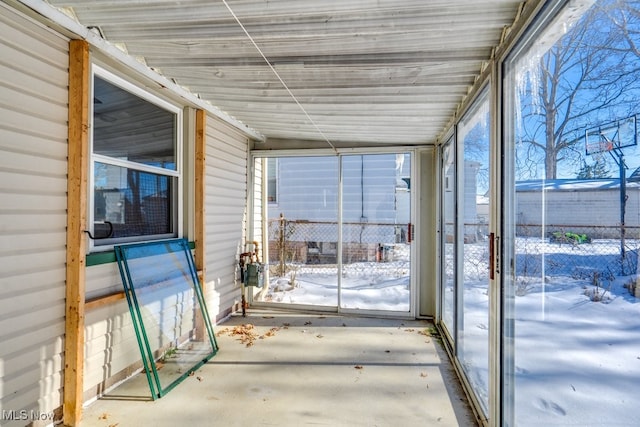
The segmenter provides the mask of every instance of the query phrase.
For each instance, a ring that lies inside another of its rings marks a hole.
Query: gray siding
[[[0,320],[0,411],[33,411],[50,414],[61,405],[65,300],[67,129],[68,41],[0,4],[0,199]],[[23,420],[3,421],[3,426],[25,425]]]
[[[245,250],[247,211],[247,172],[248,142],[246,137],[228,125],[209,115],[207,122],[206,137],[207,144],[206,153],[206,258],[207,304],[213,322],[218,317],[224,316],[229,313],[231,308],[241,300],[240,287],[237,278],[237,269],[238,255]]]

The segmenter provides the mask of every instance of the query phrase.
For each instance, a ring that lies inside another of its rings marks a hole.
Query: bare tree
[[[640,1],[616,0],[611,3],[604,11],[608,16],[613,26],[621,33],[626,44],[622,46],[622,51],[629,50],[637,57],[640,57]]]
[[[633,47],[627,36],[635,40],[640,28],[634,19],[634,26],[629,26],[630,20],[615,22],[611,11],[616,9],[615,2],[600,2],[571,27],[540,59],[537,66],[531,73],[528,91],[524,93],[524,104],[518,156],[520,179],[540,177],[535,167],[544,162],[544,176],[548,179],[557,179],[559,164],[566,164],[576,171],[584,162],[584,132],[589,126],[627,116],[632,105],[636,105],[640,87]]]
[[[489,186],[489,149],[490,145],[489,140],[489,132],[488,117],[482,117],[479,123],[474,126],[464,137],[464,157],[465,161],[474,161],[478,162],[478,172],[476,177],[477,181],[478,190],[482,190],[483,193],[487,191]]]

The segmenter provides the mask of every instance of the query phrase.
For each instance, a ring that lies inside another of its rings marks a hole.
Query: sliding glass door
[[[402,153],[394,154],[351,155],[342,157],[342,224],[340,308],[350,309],[409,312],[411,297],[411,205],[410,201],[411,177],[411,155]]]
[[[451,340],[455,335],[455,320],[457,311],[456,286],[456,233],[456,160],[454,138],[452,137],[443,147],[441,153],[442,163],[441,190],[442,210],[441,215],[442,233],[441,249],[442,255],[441,276],[442,280],[441,301],[441,316],[443,325]]]
[[[441,149],[442,166],[441,177],[442,181],[441,194],[442,205],[441,236],[441,277],[440,292],[441,322],[454,353],[460,364],[477,406],[488,418],[489,408],[489,283],[489,238],[488,233],[490,200],[489,196],[490,138],[489,87],[485,89],[465,113],[456,128],[455,143],[452,137]]]
[[[310,157],[276,157],[266,159],[266,202],[268,235],[268,282],[259,297],[261,301],[282,304],[307,305],[334,307],[338,305],[338,264],[339,160],[337,156],[314,156]]]
[[[412,283],[411,278],[411,166],[412,156],[408,153],[388,153],[330,156],[288,157],[257,158],[255,169],[265,175],[259,194],[264,196],[261,205],[266,218],[267,228],[268,278],[264,287],[256,296],[256,300],[265,302],[332,307],[338,310],[358,310],[391,312],[409,314],[411,310]]]
[[[505,425],[530,426],[574,425],[623,426],[640,425],[638,402],[640,394],[640,287],[638,283],[638,250],[640,246],[640,195],[636,178],[640,165],[637,124],[640,89],[640,56],[636,47],[640,41],[640,7],[637,2],[602,1],[580,2],[550,10],[546,20],[533,27],[540,30],[530,34],[505,63],[505,107],[504,241],[505,245],[504,278],[504,388]]]

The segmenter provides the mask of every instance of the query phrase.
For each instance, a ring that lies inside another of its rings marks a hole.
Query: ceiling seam
[[[232,9],[228,4],[226,0],[222,0],[225,6],[253,45],[264,60],[265,62],[277,78],[294,101],[314,127],[326,142],[334,151],[337,156],[338,151],[328,138],[322,131],[296,97],[276,70],[245,27]]]

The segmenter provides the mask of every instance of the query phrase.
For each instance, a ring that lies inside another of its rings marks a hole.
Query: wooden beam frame
[[[71,40],[69,46],[68,134],[67,218],[66,267],[66,298],[64,356],[63,422],[67,426],[79,425],[82,415],[83,391],[85,306],[85,272],[86,238],[83,233],[86,226],[87,194],[89,107],[90,78],[89,45],[85,40]]]
[[[194,197],[195,223],[194,228],[195,236],[195,247],[194,260],[196,268],[198,272],[203,297],[206,301],[206,259],[205,255],[206,233],[205,197],[206,185],[205,175],[206,171],[206,111],[198,109],[195,115],[195,146]],[[206,332],[203,320],[201,317],[197,320],[196,329],[196,336],[200,339],[206,338]]]
[[[194,181],[195,195],[194,205],[195,211],[195,254],[194,259],[197,270],[202,272],[202,285],[204,288],[205,268],[205,238],[206,228],[205,223],[206,219],[205,214],[205,201],[206,141],[206,111],[197,109],[195,117],[195,177]]]

